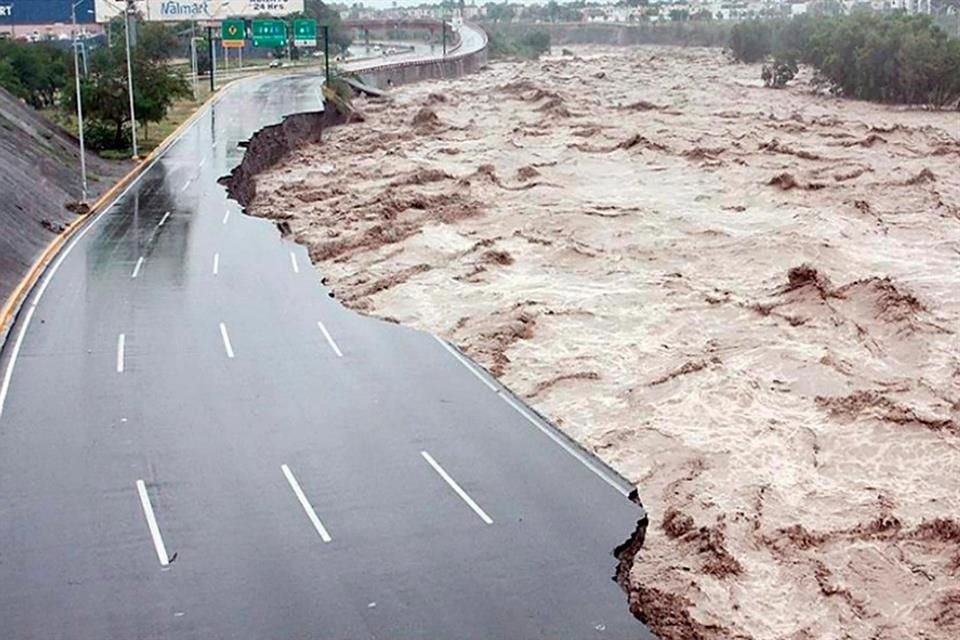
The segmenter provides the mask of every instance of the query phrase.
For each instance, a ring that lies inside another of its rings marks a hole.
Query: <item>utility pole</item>
[[[445,58],[447,54],[447,48],[446,25],[445,18],[442,18],[441,22],[442,42],[442,54]]]
[[[197,96],[198,82],[198,65],[196,44],[198,39],[196,35],[196,22],[194,21],[191,26],[191,36],[190,40],[191,56],[192,84],[194,100],[196,100]]]
[[[125,31],[127,63],[128,83],[128,92],[131,122],[131,132],[133,159],[138,160],[137,129],[137,123],[134,102],[134,88],[132,71],[131,48],[130,21],[135,13],[135,8],[132,0],[127,0],[127,6],[125,12]]]
[[[323,25],[324,49],[325,73],[325,79],[324,83],[329,87],[330,79],[330,71],[329,48],[329,25]]]
[[[79,66],[77,46],[77,34],[76,7],[84,0],[79,0],[71,5],[71,12],[73,35],[73,45],[77,109],[80,151],[81,175],[81,203],[86,203],[87,199],[87,183],[85,153],[83,116],[82,111],[82,101],[80,83]]]
[[[212,94],[215,90],[215,51],[213,43],[212,27],[207,26],[208,56],[210,63],[210,91]]]

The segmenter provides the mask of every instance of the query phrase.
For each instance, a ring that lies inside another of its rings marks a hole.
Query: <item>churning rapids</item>
[[[331,129],[320,144],[301,147],[260,177],[250,213],[286,221],[344,305],[448,337],[573,436],[635,482],[653,521],[633,568],[631,608],[664,638],[840,639],[960,638],[960,353],[957,336],[960,306],[960,118],[957,113],[904,110],[816,94],[807,74],[782,91],[762,88],[758,66],[730,64],[716,49],[583,49],[573,56],[494,64],[476,76],[399,88],[388,102],[359,103],[367,121]]]

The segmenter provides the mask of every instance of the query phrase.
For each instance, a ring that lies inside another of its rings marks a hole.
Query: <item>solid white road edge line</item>
[[[22,328],[18,335],[11,354],[9,363],[6,370],[0,389],[0,416],[2,416],[16,360],[18,356],[25,336],[26,330],[29,325],[35,311],[36,307],[35,305],[29,308],[25,317]]]
[[[137,261],[134,269],[132,273],[131,278],[135,279],[138,275],[144,262],[145,257],[141,256]]]
[[[562,437],[531,414],[508,395],[500,393],[500,397],[509,405],[529,422],[550,438],[610,486],[625,496],[629,496],[629,491],[616,482],[601,468],[594,462],[585,456]]]
[[[171,212],[170,211],[166,211],[164,215],[158,224],[158,228],[163,226],[166,222],[169,217]]]
[[[188,179],[184,185],[181,191],[181,192],[186,191],[189,187],[192,181],[192,179]]]
[[[161,565],[166,567],[169,563],[169,558],[159,530],[152,506],[143,480],[136,480],[137,489],[146,520],[149,531],[152,538],[157,555]]]
[[[318,517],[315,511],[309,502],[296,479],[289,468],[286,464],[282,464],[281,469],[302,507],[306,513],[313,526],[325,543],[329,543],[332,539],[328,532]]]
[[[457,350],[452,347],[443,339],[433,334],[434,339],[452,355],[476,377],[488,387],[495,392],[499,391],[498,387],[490,381],[487,377],[483,375],[472,365],[463,358]]]
[[[609,474],[553,430],[519,404],[508,394],[501,391],[485,376],[477,370],[477,368],[464,359],[460,353],[441,338],[435,335],[433,337],[466,368],[489,388],[496,392],[503,400],[530,423],[551,439],[609,485],[625,496],[629,496],[629,491],[619,483],[612,479]]]
[[[489,516],[458,484],[433,458],[427,451],[423,450],[421,455],[441,477],[487,525],[492,524],[493,520]]]
[[[219,253],[215,253],[213,263],[213,270],[212,268],[213,275],[218,275],[220,254]]]
[[[117,352],[116,369],[118,373],[122,373],[124,369],[125,341],[125,334],[121,333],[118,338],[117,347]]]
[[[317,324],[332,349],[338,357],[342,357],[343,355],[341,351],[324,325],[321,321],[318,321]]]
[[[222,220],[222,224],[226,225],[230,216],[231,211],[227,210],[224,215],[224,216]]]
[[[225,324],[221,322],[219,326],[226,353],[228,358],[233,359],[234,357],[234,353],[230,339],[228,334],[227,329]]]
[[[291,250],[290,257],[291,265],[294,273],[299,273],[299,269],[295,253]]]

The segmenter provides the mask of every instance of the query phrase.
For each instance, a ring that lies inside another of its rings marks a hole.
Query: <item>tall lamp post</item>
[[[86,171],[84,130],[78,54],[76,7],[86,0],[78,0],[71,5],[71,13],[73,36],[73,46],[77,111],[79,136],[81,171],[81,203],[86,203],[88,187]]]
[[[125,20],[126,59],[128,78],[128,91],[131,122],[132,150],[134,159],[138,159],[137,130],[136,131],[137,124],[134,103],[134,91],[132,70],[131,55],[130,20],[135,13],[135,9],[133,0],[127,0],[127,5],[124,12]]]

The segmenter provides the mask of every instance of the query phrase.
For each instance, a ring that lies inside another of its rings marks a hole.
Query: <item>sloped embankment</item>
[[[73,137],[4,90],[0,89],[0,302],[6,299],[44,249],[77,215],[67,208],[77,202],[81,197],[79,145]],[[109,187],[125,168],[124,163],[108,162],[89,152],[87,158],[89,194],[91,200]]]

